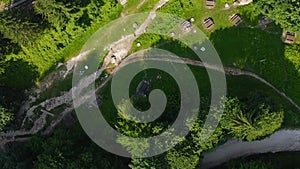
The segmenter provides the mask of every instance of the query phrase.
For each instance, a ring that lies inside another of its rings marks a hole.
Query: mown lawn
[[[281,41],[279,33],[281,29],[273,25],[264,30],[256,28],[250,28],[249,26],[257,21],[255,17],[252,17],[251,10],[251,6],[232,8],[228,10],[223,10],[223,4],[217,0],[217,6],[213,9],[206,9],[204,3],[191,0],[195,6],[185,9],[183,17],[187,19],[193,17],[196,19],[195,24],[207,34],[217,50],[224,65],[238,68],[254,72],[271,83],[281,91],[283,91],[297,103],[300,104],[300,78],[294,66],[286,59],[284,54],[285,50],[285,46]],[[260,96],[261,102],[266,102],[279,109],[282,108],[285,112],[285,118],[284,127],[296,127],[300,125],[300,119],[299,112],[293,106],[267,86],[252,78],[248,77],[239,77],[227,76],[228,84],[228,92],[230,96],[236,96],[244,100],[248,97]],[[157,35],[149,34],[144,34],[136,42],[141,42],[142,47],[138,48],[134,46],[132,52],[153,46],[170,51],[181,57],[187,57],[193,59],[198,59],[196,55],[191,50],[182,47],[182,44],[173,41],[169,38],[163,38]],[[110,95],[110,84],[102,92],[105,102],[101,108],[108,121],[113,122],[116,116],[116,110]],[[207,77],[207,73],[199,68],[191,67],[197,79],[199,85],[199,89],[202,94],[209,96],[210,90],[210,85]],[[236,28],[229,22],[228,17],[237,12],[244,14],[245,22]],[[211,31],[204,30],[201,23],[203,18],[209,16],[214,17],[216,25]],[[125,5],[124,11],[130,11],[132,7],[136,6],[139,2],[130,0],[126,7]],[[164,12],[164,8],[166,8],[175,0],[170,0],[165,7],[160,10]],[[145,1],[141,8],[149,5],[150,1]],[[141,79],[133,81],[133,86],[137,86],[137,84]],[[166,81],[167,86],[170,85]],[[49,96],[53,96],[51,93]]]
[[[278,26],[271,24],[264,30],[252,27],[257,24],[257,19],[251,10],[251,5],[236,8],[232,8],[226,11],[222,10],[223,6],[221,2],[217,1],[217,6],[213,9],[206,9],[204,3],[191,0],[195,6],[186,9],[181,15],[184,19],[188,19],[192,17],[196,19],[195,24],[206,33],[218,52],[224,66],[234,67],[253,72],[265,79],[294,100],[299,106],[300,102],[299,92],[300,94],[300,77],[294,65],[286,57],[286,45],[282,43],[280,35],[282,31]],[[181,57],[187,57],[193,59],[198,59],[196,55],[190,49],[182,48],[182,44],[173,41],[169,38],[161,37],[157,35],[147,34],[142,36],[135,42],[139,42],[143,45],[140,48],[134,47],[132,52],[152,46],[171,51]],[[299,111],[275,93],[271,94],[267,92],[268,97],[284,107],[286,111],[285,127],[295,127],[299,126],[300,116]],[[247,87],[240,86],[240,92],[234,92],[236,96],[247,96],[246,90],[250,90],[250,86],[264,89],[267,87],[254,79],[246,83],[241,78],[237,78],[241,80],[235,80],[236,85],[245,84]],[[242,24],[236,27],[229,22],[228,18],[231,14],[239,12],[245,20]],[[203,29],[201,22],[203,18],[209,16],[213,17],[216,23],[213,29],[209,31]],[[172,0],[160,11],[173,13],[168,6],[172,6],[172,3],[177,3],[177,0]],[[266,90],[259,90],[265,96]],[[295,52],[300,52],[299,48],[295,48]]]
[[[123,10],[122,13],[122,14],[127,15],[138,13],[144,12],[148,12],[151,11],[156,3],[160,1],[158,0],[129,0],[125,5]]]
[[[212,34],[210,38],[218,52],[223,63],[226,66],[236,67],[241,69],[248,70],[257,74],[268,81],[276,87],[281,91],[286,93],[290,97],[298,104],[300,104],[300,99],[299,95],[300,91],[300,77],[297,71],[292,63],[285,58],[285,46],[281,41],[280,37],[276,35],[270,34],[262,30],[258,29],[245,28],[241,27],[242,28],[230,28],[216,31]]]
[[[205,0],[187,0],[185,4],[180,4],[178,0],[170,0],[167,4],[160,9],[159,12],[169,13],[171,14],[178,15],[184,19],[189,19],[193,17],[195,20],[194,24],[199,28],[208,36],[215,31],[219,29],[222,29],[234,26],[229,20],[230,16],[237,13],[241,14],[244,21],[242,25],[257,25],[258,16],[254,15],[252,10],[251,5],[247,6],[233,6],[232,3],[230,9],[225,9],[225,3],[220,0],[216,0],[216,4],[215,8],[211,9],[206,8]],[[215,25],[209,30],[205,29],[202,24],[202,21],[210,16],[214,21]],[[179,9],[173,11],[174,7]],[[179,4],[181,5],[181,9],[180,8]],[[178,10],[181,10],[179,13]],[[180,1],[183,2],[185,1]]]

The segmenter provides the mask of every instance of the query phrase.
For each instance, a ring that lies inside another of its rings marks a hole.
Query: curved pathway
[[[236,68],[226,67],[215,65],[208,63],[200,62],[202,61],[193,60],[186,58],[180,58],[180,59],[173,57],[175,58],[170,59],[164,58],[134,58],[130,59],[130,62],[125,64],[131,64],[129,63],[145,60],[162,61],[169,62],[186,64],[196,66],[203,67],[207,69],[210,69],[215,70],[221,72],[223,72],[228,75],[238,76],[242,76],[243,75],[252,77],[268,86],[272,88],[275,92],[283,97],[296,108],[300,113],[300,106],[296,103],[289,97],[284,93],[279,90],[273,85],[258,75],[252,72],[247,71]],[[146,52],[150,50],[149,49],[145,49],[147,50],[140,51],[136,53],[141,53],[141,54]],[[167,57],[171,57],[173,56],[169,56]]]
[[[110,49],[109,53],[105,58],[104,63],[100,70],[89,76],[81,80],[78,85],[74,87],[69,91],[60,96],[49,99],[38,104],[30,107],[31,104],[35,103],[38,98],[41,92],[46,90],[54,81],[58,79],[65,78],[79,61],[83,59],[85,55],[89,53],[89,51],[85,51],[78,56],[74,58],[67,62],[66,66],[66,70],[55,72],[45,79],[40,87],[34,88],[29,92],[30,94],[29,99],[24,102],[17,116],[19,117],[26,113],[21,125],[21,129],[13,131],[0,132],[0,147],[3,148],[6,143],[17,141],[19,137],[31,135],[35,134],[43,130],[46,125],[46,115],[53,115],[48,112],[62,105],[67,105],[68,107],[53,120],[50,125],[47,129],[41,133],[46,134],[51,134],[56,126],[60,123],[65,116],[70,113],[74,110],[73,105],[73,100],[72,94],[73,90],[77,87],[76,91],[79,90],[79,92],[83,89],[91,84],[94,80],[98,78],[101,74],[107,67],[113,54],[114,50],[119,50],[121,47],[122,53],[120,60],[126,57],[132,46],[134,41],[135,40],[144,33],[144,31],[151,22],[156,15],[155,12],[169,1],[167,0],[160,0],[153,8],[146,19],[136,31],[131,35],[129,35],[110,45],[109,48]],[[34,121],[34,125],[32,127],[29,131],[24,129],[25,125],[29,121]],[[36,111],[38,107],[43,108],[42,112],[36,120],[33,120],[34,115],[38,115]],[[89,95],[85,97],[80,97],[80,104],[87,102],[91,95]]]
[[[214,166],[233,158],[258,153],[285,151],[295,151],[300,149],[300,131],[294,130],[282,130],[275,133],[270,137],[260,141],[248,142],[238,141],[236,140],[230,141],[210,152],[204,153],[204,167],[207,168]],[[51,134],[55,128],[62,120],[65,116],[74,110],[72,103],[72,88],[70,91],[59,97],[52,98],[30,108],[30,104],[26,104],[27,115],[23,122],[25,125],[25,121],[30,119],[34,114],[34,110],[39,107],[43,107],[47,111],[43,111],[39,118],[34,122],[34,126],[28,131],[21,129],[16,131],[2,132],[0,134],[0,146],[10,142],[27,139],[29,137],[21,138],[19,137],[22,136],[34,134],[42,131],[42,134]],[[273,89],[273,90],[284,98],[300,111],[300,107],[289,97],[267,81],[254,73],[234,68],[226,67],[222,68],[222,67],[185,58],[178,59],[174,58],[173,60],[161,58],[146,58],[152,60],[170,62],[187,64],[223,72],[227,74],[236,76],[243,75],[253,77]],[[155,11],[166,3],[168,0],[161,0],[153,9],[146,20],[135,33],[137,36],[129,36],[111,45],[116,46],[126,43],[127,45],[124,55],[126,58],[128,52],[131,48],[133,41],[143,33],[143,31],[151,21],[151,18],[155,15]],[[43,130],[46,124],[46,120],[47,112],[66,103],[69,106],[64,111],[57,116],[45,130]],[[76,63],[76,62],[82,58],[84,54],[83,54],[78,57],[78,59],[72,60],[67,64],[67,70],[59,74],[61,75],[66,76]],[[114,73],[118,71],[118,67],[116,67],[113,72],[97,89],[98,90],[104,87],[111,78]],[[107,68],[109,60],[106,60],[105,63],[99,71],[95,73],[96,77],[100,77],[100,72]],[[81,97],[80,103],[86,103],[90,97],[88,93],[88,95]],[[134,58],[130,61],[138,61],[138,59],[146,59],[144,58],[140,58],[134,59]],[[88,82],[92,79],[96,79],[94,75],[93,78],[83,81]],[[83,83],[83,88],[89,83]],[[31,99],[32,104],[36,99]],[[107,58],[110,58],[111,53],[110,52]],[[146,51],[138,51],[140,52],[145,52]]]

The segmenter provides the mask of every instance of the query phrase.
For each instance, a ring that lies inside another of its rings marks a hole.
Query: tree
[[[86,135],[79,124],[76,124],[70,128],[72,129],[60,129],[56,131],[53,136],[48,137],[36,135],[28,142],[26,147],[28,147],[31,155],[33,166],[27,168],[44,169],[99,169],[97,168],[106,169],[117,169],[124,165],[123,162],[127,161],[121,161],[119,157],[114,156],[111,154],[105,151],[92,142]],[[22,160],[26,160],[26,158],[21,156]]]
[[[26,46],[34,44],[42,32],[43,28],[43,22],[41,21],[40,20],[38,24],[36,20],[38,20],[39,17],[30,12],[30,10],[24,11],[26,10],[20,9],[15,9],[4,12],[0,12],[0,31],[3,35],[5,38],[10,39],[15,43],[19,44],[21,46]]]
[[[37,67],[21,59],[12,59],[2,63],[5,65],[3,66],[4,72],[1,74],[0,79],[0,85],[6,86],[17,90],[22,91],[29,88],[33,86],[35,81],[38,76]],[[17,74],[15,73],[18,72]]]
[[[146,138],[154,135],[161,131],[163,129],[162,126],[153,124],[151,123],[138,123],[130,120],[135,120],[136,118],[131,115],[130,112],[131,111],[128,105],[132,104],[130,100],[124,100],[117,106],[118,112],[118,119],[115,125],[117,131],[127,136],[122,136],[118,137],[116,141],[124,147],[125,147],[128,152],[134,157],[139,157],[145,153],[146,153],[148,148],[149,148],[149,144],[146,139],[142,142],[136,141],[133,139],[128,138],[128,137],[137,138]]]
[[[257,161],[250,161],[242,162],[235,167],[231,167],[230,169],[273,169],[272,165],[268,163],[266,163],[260,160],[255,160]]]
[[[221,123],[222,128],[226,130],[229,134],[235,138],[245,139],[249,141],[253,141],[254,140],[262,137],[271,134],[280,127],[283,121],[284,115],[283,111],[275,112],[271,112],[270,107],[264,105],[264,104],[260,105],[258,111],[246,112],[242,107],[240,101],[236,98],[227,98],[225,105],[224,114],[222,118]]]
[[[70,12],[73,9],[69,9],[65,7],[65,5],[60,2],[56,2],[55,0],[39,0],[34,6],[35,11],[40,14],[49,22],[55,27],[61,28],[65,25],[66,25],[69,20],[71,19]]]
[[[193,169],[197,166],[200,160],[199,156],[196,152],[195,154],[192,150],[195,148],[188,146],[184,147],[180,147],[179,149],[174,148],[168,151],[166,156],[166,160],[170,167],[170,169],[185,169],[183,168]]]
[[[4,108],[0,106],[0,131],[2,131],[5,125],[12,120],[13,116],[12,117],[12,113],[8,112],[7,109]]]
[[[268,17],[272,19],[284,29],[288,29],[288,30],[296,32],[300,31],[300,14],[299,16],[300,10],[300,2],[296,0],[256,0],[254,1],[255,11],[256,11],[260,14],[266,15]]]
[[[0,5],[2,3],[7,4],[11,2],[11,0],[0,0]]]
[[[147,168],[154,169],[168,169],[169,167],[166,163],[165,158],[164,160],[164,155],[158,155],[158,156],[146,158],[135,158],[131,159],[131,161],[129,165],[129,168],[134,169],[143,169]]]
[[[222,128],[218,124],[217,128],[214,129],[210,126],[204,129],[203,127],[204,123],[204,120],[200,119],[197,119],[196,123],[194,125],[191,129],[191,139],[195,146],[194,150],[199,156],[202,151],[206,151],[213,148],[214,147],[220,142],[223,140],[224,140]],[[213,133],[208,137],[205,135],[209,133]]]
[[[295,67],[295,68],[297,71],[300,77],[300,47],[297,45],[286,45],[285,48],[285,58],[289,60]]]

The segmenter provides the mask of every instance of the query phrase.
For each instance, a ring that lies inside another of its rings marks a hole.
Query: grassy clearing
[[[300,104],[300,100],[299,96],[300,90],[300,77],[297,68],[298,67],[294,62],[296,55],[300,53],[298,47],[292,48],[293,54],[288,56],[287,47],[291,50],[289,46],[282,43],[280,36],[281,29],[272,24],[266,30],[262,30],[258,28],[251,28],[244,25],[216,30],[210,34],[210,39],[218,52],[224,66],[234,67],[253,72],[265,79],[281,91],[285,93],[290,97],[298,104]],[[156,47],[171,51],[181,57],[186,57],[198,60],[198,57],[189,49],[183,47],[181,43],[172,41],[170,39],[156,35],[142,35],[137,41],[144,45],[140,48],[145,48],[153,46]],[[286,111],[285,127],[295,127],[299,126],[300,117],[298,111],[285,100],[271,95],[275,100],[279,100],[277,104],[282,104]],[[262,86],[252,81],[248,85],[253,85]],[[236,83],[243,83],[241,79],[240,81],[236,81]],[[244,88],[249,91],[249,86]],[[243,96],[243,92],[237,95]],[[139,49],[135,47],[133,51],[134,51]]]
[[[215,46],[219,54],[224,65],[229,66],[236,67],[242,69],[251,71],[259,75],[271,83],[280,90],[286,93],[290,97],[297,103],[300,104],[300,100],[299,96],[300,90],[300,77],[297,71],[294,66],[290,61],[285,58],[285,46],[281,41],[279,36],[267,33],[264,31],[258,29],[244,28],[231,28],[227,29],[219,30],[213,33],[210,38]],[[226,40],[226,43],[223,41]]]
[[[178,89],[179,89],[176,83],[172,77],[168,74],[167,73],[160,70],[154,69],[148,69],[146,70],[138,73],[131,82],[129,90],[129,95],[130,97],[134,97],[135,92],[138,85],[142,80],[146,80],[150,82],[151,84],[151,90],[158,89],[162,90],[166,94],[168,101],[167,106],[165,112],[169,112],[167,111],[175,108],[169,105],[179,105],[178,99],[179,100],[180,100],[178,96],[179,96]],[[102,90],[101,95],[104,98],[104,102],[100,109],[103,114],[108,122],[109,122],[113,125],[114,121],[116,123],[117,113],[116,107],[112,100],[111,93],[111,86],[110,81],[107,86]],[[148,102],[146,98],[140,98],[143,104],[141,105],[134,105],[136,106],[142,109],[140,111],[149,109],[150,108],[150,104]],[[163,119],[165,118],[169,120],[170,120],[170,117],[162,117]],[[158,76],[162,77],[160,78],[162,79],[158,79]],[[122,89],[117,89],[120,90],[124,90]],[[176,117],[176,114],[175,116],[172,117]]]
[[[151,11],[157,2],[159,2],[159,0],[130,0],[125,4],[124,9],[122,12],[123,14],[128,15],[136,13],[147,12]]]
[[[265,103],[266,105],[270,105],[274,111],[281,110],[285,111],[285,119],[283,125],[284,128],[297,128],[300,124],[300,120],[298,116],[295,116],[298,112],[290,103],[275,92],[274,90],[262,83],[253,78],[244,76],[227,76],[228,96],[237,97],[241,100],[247,104],[255,106]],[[139,73],[134,79],[132,79],[129,93],[133,94],[139,82],[144,79],[152,81],[152,89],[159,88],[163,88],[163,91],[167,94],[174,89],[174,85],[169,78],[165,77],[158,84],[155,78],[158,72],[151,70],[152,71],[148,71]],[[204,68],[192,66],[189,66],[195,77],[197,81],[198,86],[201,97],[209,98],[210,96],[211,88],[207,72]],[[105,99],[104,103],[101,108],[102,112],[108,121],[112,124],[115,122],[117,116],[117,112],[114,104],[113,104],[110,92],[111,91],[110,84],[108,84],[101,94]]]
[[[170,13],[173,14],[178,15],[185,19],[189,19],[193,17],[196,20],[193,24],[202,30],[205,34],[209,36],[211,33],[219,29],[223,29],[226,28],[231,27],[234,25],[229,21],[229,17],[233,15],[233,14],[240,13],[242,16],[244,21],[241,25],[249,25],[247,24],[253,25],[257,24],[258,17],[254,15],[252,11],[251,6],[236,7],[232,6],[228,9],[225,9],[225,3],[220,0],[217,0],[215,8],[211,9],[207,9],[205,3],[205,1],[189,0],[189,3],[193,5],[185,4],[180,4],[179,0],[170,0],[166,5],[161,8],[160,12]],[[207,17],[212,17],[214,21],[215,25],[214,26],[211,30],[204,29],[203,25],[202,27],[202,22],[205,18],[209,18]],[[179,10],[172,11],[176,5],[178,9]],[[177,5],[182,5],[184,6],[180,9],[181,8]]]
[[[217,5],[215,9],[207,10],[203,3],[192,1],[194,5],[192,8],[186,8],[184,15],[185,18],[195,17],[196,21],[195,24],[203,30],[201,23],[202,18],[210,16],[214,18],[216,23],[215,27],[210,31],[202,30],[208,35],[218,51],[222,61],[225,66],[235,67],[256,73],[274,85],[280,90],[284,92],[300,105],[300,98],[297,96],[300,91],[300,79],[293,65],[285,57],[285,46],[282,42],[278,34],[282,30],[274,25],[271,25],[265,30],[256,29],[247,27],[251,24],[255,24],[257,20],[255,16],[251,14],[251,6],[232,8],[228,10],[223,10],[223,4],[217,0]],[[247,77],[234,77],[228,76],[228,87],[229,95],[238,97],[245,100],[249,96],[258,95],[262,102],[266,102],[278,109],[284,109],[285,113],[285,118],[284,127],[296,127],[300,125],[300,119],[298,111],[284,99],[267,86],[254,79]],[[150,34],[144,34],[134,43],[141,42],[143,47],[138,48],[134,45],[132,52],[147,48],[155,45],[160,48],[170,51],[182,57],[187,57],[193,59],[199,59],[191,50],[186,48],[180,43],[172,41],[168,38]],[[115,107],[111,100],[110,91],[110,83],[102,93],[106,101],[101,108],[107,120],[111,122],[115,121],[116,113]],[[207,74],[196,68],[192,68],[198,82],[200,91],[208,95],[210,91],[210,84],[208,83]],[[232,23],[229,22],[228,17],[238,11],[243,15],[248,16],[243,24],[237,27],[233,27]],[[130,1],[123,11],[130,11],[132,7],[138,5],[138,1]],[[49,93],[58,93],[59,89]],[[150,3],[148,0],[143,5]],[[165,11],[163,6],[161,11]],[[172,0],[168,4],[172,4]],[[137,81],[133,83],[137,85]]]

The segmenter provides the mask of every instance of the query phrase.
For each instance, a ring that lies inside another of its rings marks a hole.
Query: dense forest
[[[67,127],[62,124],[51,137],[39,135],[33,136],[30,141],[11,146],[11,151],[0,153],[0,169],[27,169],[32,168],[45,169],[115,169],[130,168],[134,169],[155,168],[159,169],[178,168],[199,168],[201,164],[202,152],[209,150],[231,138],[252,141],[262,139],[270,135],[282,126],[286,113],[279,105],[274,105],[272,101],[265,101],[261,98],[248,96],[241,99],[233,95],[223,98],[226,104],[222,108],[215,106],[210,107],[208,97],[203,97],[198,119],[192,127],[188,136],[181,138],[181,143],[163,154],[149,158],[134,158],[130,159],[117,156],[109,153],[100,148],[88,138],[77,121],[72,127]],[[0,130],[2,131],[8,128],[13,128],[14,115],[26,97],[26,91],[39,84],[38,82],[50,73],[60,62],[64,62],[80,53],[81,48],[92,34],[104,25],[120,16],[123,8],[117,0],[38,0],[24,6],[0,11]],[[294,0],[255,0],[251,8],[257,16],[265,15],[283,29],[295,32],[300,32],[300,1]],[[116,130],[128,136],[137,137],[145,137],[161,133],[174,119],[170,118],[173,112],[178,111],[179,101],[174,99],[169,104],[160,122],[148,124],[140,124],[125,120],[116,112],[117,116],[113,124]],[[204,142],[199,140],[209,107],[217,112],[225,109],[219,125],[210,138]],[[184,8],[189,8],[194,5],[188,0],[174,0],[161,11],[184,17]],[[296,45],[289,45],[285,47],[285,56],[293,65],[300,75],[300,47]],[[138,145],[120,137],[118,141],[133,157],[148,150],[147,144]],[[243,169],[272,168],[271,164],[260,161],[249,161],[231,168]],[[124,101],[123,105],[119,105],[118,109],[126,109],[126,105],[136,101],[135,105],[140,106],[141,110],[146,108],[138,100]],[[175,88],[170,88],[171,98],[179,98]],[[0,3],[7,4],[10,0],[1,0]]]

